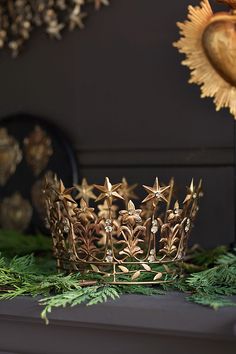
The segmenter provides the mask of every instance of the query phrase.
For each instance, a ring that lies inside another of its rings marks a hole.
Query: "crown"
[[[104,185],[89,185],[84,178],[81,185],[76,185],[72,188],[65,188],[63,182],[56,177],[45,180],[44,196],[46,206],[48,226],[51,232],[53,243],[53,251],[57,261],[57,267],[62,270],[71,271],[80,271],[88,277],[101,276],[104,282],[115,284],[152,284],[164,282],[181,273],[181,264],[186,254],[188,239],[198,211],[199,198],[203,195],[202,190],[202,181],[195,185],[193,179],[187,190],[187,194],[181,206],[175,197],[175,182],[172,178],[168,185],[161,185],[157,177],[153,186],[143,186],[148,195],[142,202],[140,208],[136,209],[133,199],[137,199],[134,190],[137,185],[129,186],[124,177],[121,183],[112,185],[110,181],[106,176]],[[100,193],[97,197],[94,193],[94,188]],[[92,207],[89,200],[93,200]]]

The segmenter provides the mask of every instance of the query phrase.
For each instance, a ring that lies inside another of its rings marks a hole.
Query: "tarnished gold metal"
[[[24,139],[24,145],[25,149],[24,149],[26,161],[33,171],[34,175],[37,176],[45,169],[48,163],[50,158],[53,154],[52,142],[50,138],[43,129],[39,126],[35,126],[34,130],[28,137]]]
[[[0,224],[3,229],[14,230],[21,232],[25,231],[28,227],[30,223],[32,216],[32,209],[31,205],[28,200],[24,199],[19,193],[15,193],[10,197],[5,198],[0,205]]]
[[[16,170],[18,164],[21,162],[22,158],[22,153],[20,149],[19,144],[16,139],[12,136],[10,136],[5,128],[0,128],[0,184],[1,186],[5,185],[10,176],[14,174]]]
[[[70,1],[64,0],[2,0],[0,2],[0,48],[8,47],[11,51],[14,58],[17,56],[23,45],[30,37],[33,30],[38,27],[45,28],[46,33],[52,38],[61,39],[62,31],[67,28],[71,31],[77,28],[84,29],[84,19],[87,15],[85,11],[86,5],[93,2],[96,10],[99,10],[102,5],[107,5],[109,4],[108,0],[72,0]]]
[[[171,185],[162,187],[156,177],[153,187],[143,186],[148,194],[142,203],[149,203],[148,207],[151,212],[150,217],[145,217],[142,208],[137,208],[130,199],[127,205],[125,200],[119,193],[122,183],[112,185],[107,176],[104,185],[93,185],[100,193],[97,198],[98,202],[104,199],[104,205],[98,205],[97,211],[82,198],[78,204],[71,195],[71,189],[66,189],[61,181],[54,178],[54,182],[48,183],[45,191],[47,216],[52,236],[54,254],[57,260],[58,268],[70,271],[83,271],[87,274],[99,274],[103,276],[105,282],[116,284],[146,284],[165,282],[167,274],[175,274],[177,266],[173,269],[173,264],[178,264],[184,259],[187,249],[187,241],[198,211],[198,202],[202,194],[202,182],[195,186],[193,180],[189,188],[181,209],[179,202],[172,199],[174,187],[174,179],[171,180]],[[152,281],[145,282],[145,273],[151,275]],[[119,211],[117,204],[124,203],[124,209]]]
[[[201,86],[202,93],[201,97],[213,97],[217,111],[224,107],[228,107],[232,115],[236,118],[236,21],[236,0],[220,0],[217,2],[228,5],[232,9],[228,12],[220,12],[214,14],[208,0],[202,0],[199,6],[195,7],[189,6],[188,20],[183,23],[177,24],[180,29],[181,39],[173,45],[178,48],[180,52],[186,54],[186,59],[182,63],[191,69],[191,76],[190,83],[195,83]]]

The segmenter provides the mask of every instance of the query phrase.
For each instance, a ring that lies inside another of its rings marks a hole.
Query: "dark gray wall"
[[[57,123],[71,138],[78,149],[82,175],[86,175],[91,182],[101,182],[105,175],[109,175],[115,182],[124,175],[132,181],[149,184],[157,174],[166,179],[174,175],[183,186],[189,182],[192,176],[204,178],[205,198],[202,204],[202,212],[195,230],[194,240],[208,246],[233,241],[233,120],[225,109],[217,114],[211,100],[201,100],[199,88],[188,84],[189,71],[180,65],[181,57],[172,46],[172,42],[178,39],[178,31],[175,25],[176,21],[185,19],[189,0],[162,1],[152,0],[111,0],[111,6],[89,17],[85,30],[65,33],[63,41],[51,41],[46,39],[46,35],[40,31],[34,33],[24,52],[18,59],[12,60],[7,52],[0,53],[0,117],[18,112],[25,112],[43,116]],[[199,4],[199,0],[191,0],[192,5]]]

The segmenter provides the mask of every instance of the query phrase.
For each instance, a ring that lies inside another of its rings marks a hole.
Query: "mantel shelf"
[[[21,354],[26,353],[34,354],[59,353],[71,354],[78,353],[84,354],[97,353],[112,354],[141,353],[148,348],[162,348],[158,353],[163,354],[172,353],[183,353],[187,345],[191,345],[191,353],[209,353],[213,352],[230,354],[235,352],[236,336],[236,308],[225,308],[217,311],[187,302],[183,294],[175,293],[170,293],[164,296],[154,296],[150,297],[129,295],[123,296],[117,301],[110,301],[104,304],[88,307],[84,305],[71,308],[54,310],[50,317],[50,323],[47,327],[40,318],[41,307],[37,305],[37,300],[27,297],[22,297],[9,301],[0,302],[0,354],[4,352]]]

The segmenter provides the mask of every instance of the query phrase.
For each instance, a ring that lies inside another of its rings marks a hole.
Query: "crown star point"
[[[89,185],[86,179],[87,178],[83,178],[81,185],[75,185],[74,187],[77,189],[78,193],[75,198],[76,199],[82,199],[82,198],[86,201],[87,205],[90,199],[96,200],[96,196],[93,192],[94,187],[93,185]]]
[[[194,180],[192,179],[189,187],[187,187],[187,194],[183,202],[183,204],[185,204],[191,201],[191,200],[196,199],[199,193],[197,190],[195,185],[194,184]]]
[[[121,186],[118,191],[121,196],[127,201],[131,199],[138,199],[138,197],[135,193],[134,191],[138,185],[138,184],[129,185],[125,177],[123,177]]]
[[[97,197],[96,201],[99,201],[105,199],[105,200],[109,200],[110,202],[115,198],[122,199],[122,200],[124,199],[118,192],[119,187],[120,189],[121,183],[113,185],[111,183],[108,177],[106,177],[105,180],[104,185],[95,185],[93,186],[101,192],[103,192]]]
[[[148,196],[141,202],[144,203],[153,200],[153,199],[157,201],[166,201],[164,202],[168,203],[168,201],[165,195],[165,192],[170,189],[170,186],[161,187],[159,183],[159,181],[157,177],[156,178],[153,187],[143,185],[144,188],[148,194]]]
[[[58,200],[59,200],[76,204],[75,200],[72,198],[71,193],[74,189],[74,187],[70,188],[65,188],[63,181],[60,178],[58,188],[55,189],[53,188],[57,196],[56,202]]]

